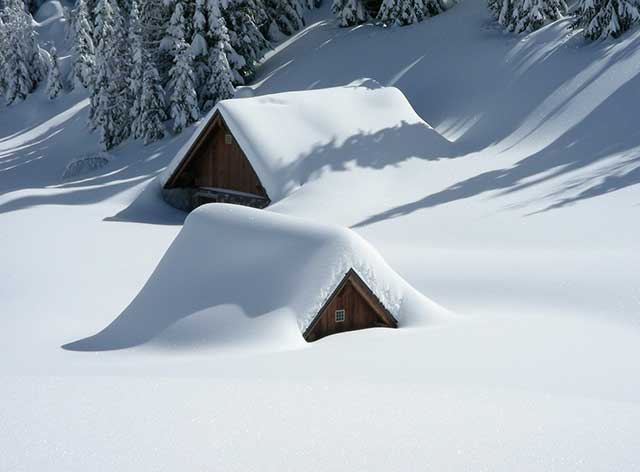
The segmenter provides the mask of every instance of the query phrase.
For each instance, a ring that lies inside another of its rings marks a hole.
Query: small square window
[[[227,133],[226,135],[225,133],[225,144],[232,144],[233,142],[233,140],[232,135]]]
[[[345,309],[335,310],[335,321],[338,322],[344,322],[345,320]]]

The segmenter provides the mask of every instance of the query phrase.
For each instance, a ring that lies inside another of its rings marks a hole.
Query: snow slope
[[[344,85],[365,76],[400,89],[420,117],[453,143],[447,157],[410,148],[382,164],[364,149],[375,149],[375,137],[363,136],[349,151],[359,157],[308,182],[268,211],[351,228],[370,243],[409,284],[461,316],[444,323],[393,330],[371,330],[330,337],[302,347],[275,345],[252,349],[251,334],[264,335],[236,304],[217,312],[244,323],[248,338],[225,343],[218,321],[197,310],[184,316],[145,343],[128,349],[105,352],[74,352],[60,347],[108,327],[139,294],[178,233],[184,216],[163,204],[155,180],[189,136],[185,134],[148,147],[129,143],[111,152],[109,166],[64,182],[60,178],[70,160],[97,151],[96,137],[86,132],[86,98],[76,92],[50,103],[41,90],[24,102],[0,111],[0,470],[126,470],[537,470],[639,470],[640,315],[639,180],[639,135],[633,106],[640,92],[640,33],[636,30],[618,41],[587,44],[561,21],[527,37],[513,37],[494,29],[482,2],[466,0],[442,15],[413,27],[382,29],[366,26],[340,30],[324,9],[303,32],[279,46],[264,63],[252,88],[254,95]],[[60,37],[42,28],[43,40],[56,42],[62,57],[66,51]]]

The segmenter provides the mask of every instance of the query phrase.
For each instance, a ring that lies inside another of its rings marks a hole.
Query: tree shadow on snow
[[[371,216],[354,226],[361,227],[421,210],[477,196],[489,192],[497,192],[496,196],[511,194],[557,179],[557,189],[547,193],[531,203],[543,208],[530,214],[534,214],[564,207],[568,205],[640,184],[640,130],[629,109],[629,103],[635,103],[640,95],[640,74],[633,64],[640,60],[640,33],[626,40],[626,44],[613,46],[609,43],[588,46],[591,50],[597,47],[600,54],[577,52],[590,59],[580,65],[574,74],[565,75],[565,81],[556,87],[546,88],[546,96],[537,101],[538,107],[527,108],[529,115],[510,133],[495,142],[492,147],[497,155],[505,153],[521,153],[524,157],[511,166],[478,174],[418,200],[401,205]]]
[[[85,172],[72,178],[63,179],[63,174],[69,162],[75,159],[99,154],[97,136],[89,133],[87,125],[87,102],[69,94],[49,104],[36,116],[32,116],[33,103],[19,103],[7,108],[13,112],[13,120],[3,120],[2,128],[8,130],[8,134],[0,139],[0,197],[4,196],[0,205],[0,214],[21,210],[41,205],[84,205],[98,203],[143,185],[145,181],[151,181],[162,171],[181,145],[188,137],[188,131],[175,138],[169,137],[148,146],[129,140],[106,154],[109,160],[106,166]],[[162,200],[159,192],[151,192],[153,185],[147,185],[129,206],[105,221],[127,221],[160,224],[181,224],[184,218]],[[29,101],[38,101],[42,97],[32,96]]]
[[[345,142],[337,143],[334,139],[328,143],[317,145],[305,155],[279,170],[289,183],[303,185],[324,171],[345,171],[350,166],[375,169],[383,169],[388,166],[395,166],[410,158],[416,158],[430,160],[455,157],[455,151],[453,145],[424,123],[409,124],[403,121],[399,126],[381,130],[375,133],[359,133],[348,138]]]

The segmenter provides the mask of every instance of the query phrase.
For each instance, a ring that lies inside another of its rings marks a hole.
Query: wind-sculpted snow
[[[441,319],[446,311],[421,295],[391,269],[373,247],[351,230],[260,210],[224,204],[210,204],[199,208],[188,217],[182,230],[140,293],[116,320],[95,336],[67,345],[70,350],[107,350],[131,347],[148,341],[179,320],[195,314],[210,317],[213,321],[209,326],[212,343],[224,331],[226,344],[252,335],[254,344],[267,343],[283,349],[301,344],[303,332],[349,269],[353,268],[403,327]],[[259,320],[254,327],[236,318]]]

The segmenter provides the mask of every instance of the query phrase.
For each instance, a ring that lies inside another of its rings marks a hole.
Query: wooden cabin
[[[350,269],[325,303],[303,334],[306,341],[311,342],[333,334],[350,331],[376,327],[397,328],[399,324],[354,270]]]
[[[203,204],[214,202],[232,203],[264,209],[270,202],[269,197],[253,167],[219,112],[216,112],[188,149],[182,160],[163,186],[165,190],[181,190],[184,202],[180,206],[187,210],[191,210]]]

